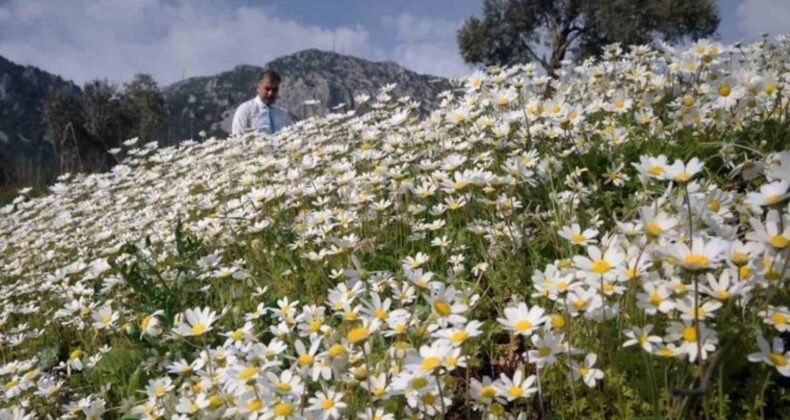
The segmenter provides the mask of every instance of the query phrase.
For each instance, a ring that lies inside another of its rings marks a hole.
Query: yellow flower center
[[[245,335],[245,333],[243,329],[237,329],[231,334],[231,338],[235,341],[239,341],[243,339]]]
[[[437,397],[435,393],[427,392],[422,398],[423,401],[426,406],[432,405],[436,400]]]
[[[611,269],[611,265],[606,261],[602,259],[597,260],[593,261],[589,269],[594,273],[601,275],[607,273]]]
[[[406,323],[400,322],[395,325],[393,329],[396,333],[401,334],[405,332],[406,330]]]
[[[573,234],[570,239],[572,243],[578,243],[582,242],[586,240],[586,237],[583,235],[579,233],[575,233],[577,234]]]
[[[262,401],[256,398],[253,398],[248,401],[247,402],[247,409],[252,412],[257,411],[261,409],[263,405]]]
[[[350,342],[355,343],[362,341],[368,338],[370,332],[368,328],[363,326],[351,329],[347,334],[347,338]]]
[[[779,326],[787,324],[788,318],[786,315],[780,312],[776,312],[771,315],[770,319],[773,324],[777,326]]]
[[[192,326],[191,331],[193,335],[200,335],[206,332],[207,328],[205,324],[201,322],[199,322]]]
[[[81,357],[83,353],[80,349],[75,349],[69,354],[70,359],[77,359]]]
[[[583,366],[579,368],[579,372],[582,376],[586,376],[589,373],[590,369],[586,367]]]
[[[682,100],[683,105],[687,107],[690,107],[694,105],[695,101],[693,97],[689,95],[686,95]]]
[[[290,392],[292,389],[291,385],[287,383],[283,382],[280,382],[274,387],[278,390],[282,392]]]
[[[557,329],[563,329],[566,324],[566,322],[563,316],[558,314],[556,314],[551,316],[551,324],[552,328]]]
[[[521,333],[525,332],[529,330],[533,327],[533,323],[531,321],[527,320],[521,320],[517,322],[516,322],[514,326],[515,326],[515,330],[520,333]]]
[[[149,315],[143,318],[140,324],[140,328],[143,330],[147,329],[153,316]]]
[[[523,394],[523,390],[521,387],[513,386],[508,389],[508,393],[511,397],[516,398],[520,398]]]
[[[573,305],[577,310],[582,309],[586,307],[588,303],[587,301],[581,298],[576,298],[578,299],[574,300]]]
[[[729,85],[725,84],[721,84],[718,89],[718,94],[722,97],[728,97],[731,93],[732,89]]]
[[[217,394],[213,394],[208,398],[210,405],[213,409],[218,407],[223,403],[223,399],[218,395]]]
[[[675,355],[673,354],[675,354],[673,349],[669,347],[664,347],[659,350],[658,354],[665,357],[670,357]]]
[[[426,378],[422,377],[417,377],[413,379],[411,384],[413,389],[418,390],[428,385],[428,381]]]
[[[155,396],[160,397],[164,395],[167,391],[165,386],[161,385],[157,385],[156,387],[155,385],[154,392]]]
[[[453,343],[460,343],[464,341],[469,337],[469,333],[465,330],[456,330],[451,334],[450,338]]]
[[[770,353],[769,358],[773,364],[779,367],[783,367],[788,364],[788,362],[787,358],[783,355],[779,353]]]
[[[683,339],[688,342],[696,342],[697,340],[697,330],[695,326],[688,326],[683,329],[682,334]]]
[[[721,207],[721,203],[718,199],[712,199],[707,202],[708,207],[712,212],[717,213],[719,212]]]
[[[622,99],[616,99],[614,103],[616,108],[623,108],[625,105],[625,101]]]
[[[771,205],[775,204],[780,201],[781,201],[783,194],[774,193],[769,195],[768,195],[765,200],[767,205]]]
[[[490,385],[482,387],[480,392],[482,397],[492,399],[497,396],[496,395],[496,388]]]
[[[648,168],[647,171],[650,175],[657,176],[662,175],[665,171],[664,167],[659,165],[655,165]]]
[[[330,399],[324,399],[322,403],[322,406],[324,410],[328,410],[334,407],[336,405],[335,404],[334,400]]]
[[[649,301],[652,305],[657,306],[664,300],[663,296],[657,293],[654,293],[649,296]]]
[[[310,322],[308,326],[309,331],[315,333],[319,331],[322,325],[321,321],[316,319],[311,321]]]
[[[276,416],[288,416],[292,414],[293,412],[293,406],[290,404],[285,402],[281,402],[277,404],[276,404],[274,408],[274,412]]]
[[[432,370],[439,366],[441,362],[440,358],[436,356],[431,356],[424,358],[420,366],[423,370],[431,371]]]
[[[663,231],[663,230],[662,226],[658,223],[654,222],[651,222],[645,225],[645,231],[649,234],[653,236],[660,236]]]
[[[439,315],[443,317],[447,316],[451,313],[451,309],[447,302],[441,300],[437,300],[434,304],[434,308]]]
[[[104,314],[101,319],[101,323],[105,324],[106,325],[110,323],[112,319],[111,315],[107,314]]]
[[[790,238],[787,237],[782,234],[778,234],[770,238],[769,242],[771,246],[775,248],[782,249],[786,247],[790,244]]]
[[[375,317],[381,320],[386,320],[388,317],[388,311],[387,311],[383,309],[376,309],[374,312]]]
[[[710,261],[706,255],[702,254],[690,254],[685,256],[683,260],[684,265],[691,269],[695,269],[706,268]]]
[[[538,352],[541,357],[545,357],[551,354],[551,348],[548,346],[542,346],[538,351]]]
[[[345,352],[345,347],[341,344],[337,343],[332,345],[329,349],[329,355],[332,357],[338,357],[344,354]]]
[[[682,171],[675,176],[676,180],[680,182],[685,182],[691,179],[691,174],[685,171]]]
[[[303,366],[304,366],[308,365],[312,363],[314,359],[312,355],[306,353],[301,355],[300,355],[298,359],[298,363]]]
[[[739,266],[746,264],[749,260],[749,257],[747,253],[742,251],[736,251],[731,255],[731,259],[733,263]]]

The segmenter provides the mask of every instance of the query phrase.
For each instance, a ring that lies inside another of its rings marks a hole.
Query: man
[[[232,135],[241,135],[249,131],[260,133],[273,134],[287,126],[293,123],[287,111],[273,105],[278,96],[281,78],[279,74],[272,70],[266,70],[259,76],[256,86],[257,95],[252,99],[240,104],[233,118],[232,129]]]

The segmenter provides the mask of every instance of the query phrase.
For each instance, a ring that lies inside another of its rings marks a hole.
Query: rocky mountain
[[[14,176],[21,171],[28,177],[39,171],[40,167],[39,162],[47,162],[54,161],[54,150],[47,136],[45,123],[43,117],[43,101],[49,93],[59,89],[68,89],[79,95],[81,91],[76,85],[57,76],[32,66],[25,66],[14,63],[0,56],[0,184],[4,178]],[[34,176],[44,176],[39,173]]]
[[[163,91],[171,113],[166,135],[171,138],[183,139],[195,137],[200,130],[204,130],[210,135],[222,135],[229,132],[234,111],[238,105],[254,96],[254,88],[258,75],[266,68],[275,69],[283,78],[277,104],[287,109],[295,120],[315,115],[323,115],[339,104],[354,107],[354,96],[361,94],[375,95],[379,88],[389,83],[398,84],[393,93],[394,97],[408,96],[421,103],[421,109],[425,114],[437,104],[437,94],[451,87],[447,80],[410,71],[392,62],[374,62],[354,57],[314,49],[310,49],[276,59],[261,67],[246,65],[237,66],[232,70],[211,76],[190,78],[165,87]],[[307,107],[304,102],[311,99],[321,101],[317,106]]]

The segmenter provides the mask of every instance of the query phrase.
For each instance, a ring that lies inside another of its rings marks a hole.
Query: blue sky
[[[0,0],[0,54],[18,63],[34,65],[81,84],[90,79],[103,78],[118,82],[129,80],[137,72],[151,73],[163,86],[185,77],[211,74],[230,69],[239,64],[263,65],[274,58],[308,48],[332,50],[377,61],[391,60],[418,72],[447,76],[467,74],[472,70],[461,61],[455,41],[455,32],[466,17],[480,14],[483,0],[239,0],[221,1],[199,0]],[[790,0],[718,0],[722,20],[718,36],[724,42],[756,40],[762,32],[780,33],[790,29]]]

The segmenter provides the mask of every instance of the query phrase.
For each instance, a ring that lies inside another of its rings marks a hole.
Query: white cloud
[[[456,31],[463,22],[436,18],[416,17],[406,13],[395,16],[388,16],[382,17],[383,28],[395,30],[395,44],[390,54],[391,59],[414,71],[441,76],[461,76],[471,73],[471,68],[464,63],[460,55],[456,41]]]
[[[763,33],[779,34],[786,33],[790,30],[790,1],[786,0],[742,0],[738,6],[737,11],[737,25],[747,40],[755,40]]]
[[[136,73],[151,73],[162,85],[181,79],[182,75],[191,76],[212,74],[240,64],[261,65],[277,57],[307,48],[332,49],[333,43],[343,44],[345,53],[364,56],[371,51],[368,31],[361,26],[341,27],[330,30],[278,18],[259,8],[240,7],[229,8],[212,1],[166,2],[159,0],[95,0],[88,1],[32,0],[13,0],[0,6],[0,54],[14,61],[37,66],[80,83],[95,78],[107,78],[114,81],[127,81]]]

